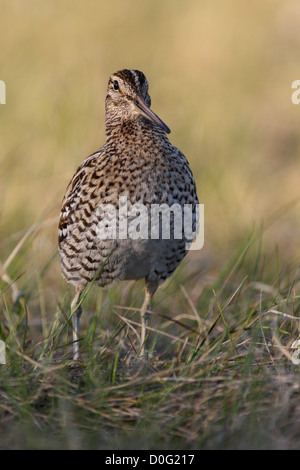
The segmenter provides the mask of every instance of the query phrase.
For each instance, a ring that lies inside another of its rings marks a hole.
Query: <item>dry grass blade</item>
[[[0,277],[2,277],[6,272],[8,268],[24,245],[31,235],[36,234],[40,229],[49,224],[49,221],[41,221],[34,224],[28,228],[26,232],[5,261],[0,267]],[[50,220],[51,224],[55,222],[57,222],[57,218],[54,218]]]
[[[153,327],[147,325],[146,328],[149,332],[154,332],[160,335],[167,337],[171,339],[175,342],[185,343],[185,340],[166,332]],[[141,324],[140,323],[133,320],[127,318],[117,313],[117,314],[121,320],[125,322],[127,324],[134,325],[140,328]],[[192,346],[191,342],[186,343],[190,346]]]
[[[15,303],[18,299],[20,296],[21,292],[17,286],[16,281],[13,281],[9,276],[4,268],[2,263],[0,261],[0,270],[2,274],[1,277],[3,281],[9,285],[12,290],[13,302]]]

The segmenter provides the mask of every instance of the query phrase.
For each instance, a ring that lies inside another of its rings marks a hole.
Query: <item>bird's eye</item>
[[[119,90],[119,84],[117,80],[114,80],[113,84],[114,88],[114,90]]]

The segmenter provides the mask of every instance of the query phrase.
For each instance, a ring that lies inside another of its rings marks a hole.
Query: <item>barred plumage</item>
[[[148,91],[148,83],[144,74],[136,70],[122,70],[112,75],[109,80],[106,101],[106,141],[105,145],[81,163],[68,187],[62,205],[59,224],[59,250],[62,269],[65,279],[76,287],[77,294],[72,304],[74,309],[78,303],[82,290],[97,275],[96,281],[101,287],[114,281],[145,278],[146,284],[146,293],[142,311],[141,353],[144,354],[145,327],[145,314],[149,308],[151,299],[158,286],[171,275],[187,253],[185,234],[179,239],[161,239],[161,226],[159,239],[143,238],[133,239],[127,234],[127,238],[119,236],[106,238],[102,236],[98,226],[107,221],[102,208],[112,206],[118,213],[121,199],[126,197],[128,211],[135,205],[142,204],[149,218],[152,205],[166,204],[169,206],[190,204],[193,208],[193,226],[195,226],[195,207],[198,202],[195,183],[190,167],[184,155],[170,143],[166,135],[170,130],[150,109],[151,100]],[[74,340],[78,340],[80,309],[74,314]],[[79,359],[78,344],[75,341],[74,360]],[[116,227],[118,235],[121,222],[118,220]],[[171,234],[174,227],[174,219],[171,219]],[[106,263],[99,272],[99,268]]]

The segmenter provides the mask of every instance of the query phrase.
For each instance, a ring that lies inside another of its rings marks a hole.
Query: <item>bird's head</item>
[[[166,133],[170,133],[170,130],[166,124],[150,109],[151,103],[151,99],[148,93],[148,82],[144,74],[137,70],[130,70],[124,69],[112,74],[109,80],[106,99],[106,121],[112,123],[115,121],[133,121],[140,118],[142,116],[160,128]]]

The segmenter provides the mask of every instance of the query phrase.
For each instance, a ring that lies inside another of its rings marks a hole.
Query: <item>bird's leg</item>
[[[140,358],[144,358],[143,357],[147,359],[147,350],[145,344],[147,324],[149,319],[149,310],[151,310],[151,305],[153,296],[157,288],[157,284],[155,283],[147,283],[146,285],[144,301],[141,310],[141,335],[140,339],[141,345],[139,355]]]
[[[78,361],[79,357],[79,327],[80,317],[82,312],[82,308],[78,305],[80,301],[80,298],[82,291],[78,289],[71,304],[72,325],[73,329],[73,359],[74,361]]]

